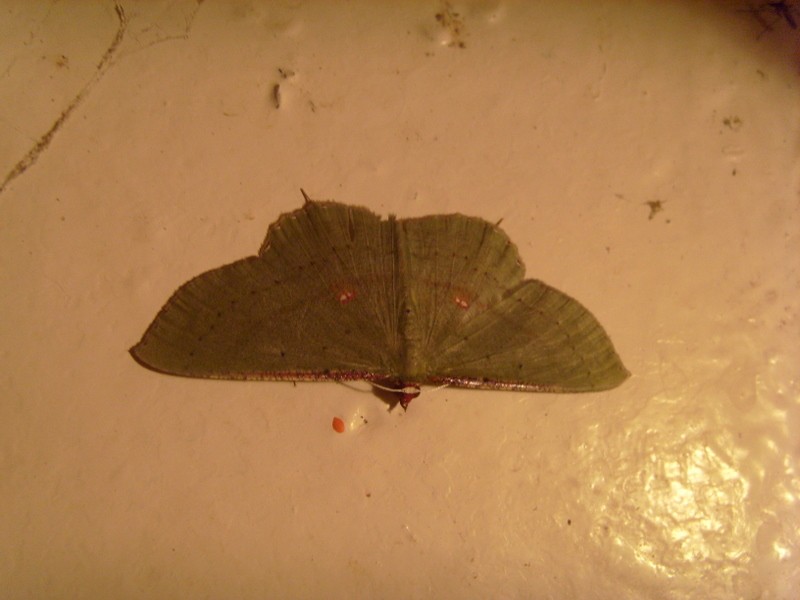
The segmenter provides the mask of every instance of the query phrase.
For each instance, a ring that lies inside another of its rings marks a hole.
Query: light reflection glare
[[[651,454],[644,484],[644,501],[641,505],[644,532],[650,543],[628,541],[638,560],[656,570],[671,571],[685,570],[686,563],[702,559],[729,560],[741,555],[747,547],[748,540],[744,502],[749,490],[749,483],[726,459],[731,453],[709,445],[691,442],[681,447],[681,456],[673,456],[665,460],[662,453]],[[657,538],[662,537],[663,544],[652,544]]]
[[[780,560],[785,560],[791,556],[791,551],[788,547],[777,541],[773,543],[773,549],[777,558]]]

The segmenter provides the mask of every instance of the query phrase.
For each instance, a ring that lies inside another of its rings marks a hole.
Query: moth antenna
[[[427,392],[425,393],[432,393],[437,392],[443,389],[451,386],[452,384],[448,382],[440,385],[433,388]]]
[[[300,188],[301,194],[303,195],[306,204],[314,202],[302,188]]]

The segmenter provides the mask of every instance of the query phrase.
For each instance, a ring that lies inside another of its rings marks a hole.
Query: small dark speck
[[[277,83],[273,86],[271,94],[272,102],[275,108],[279,109],[281,105],[281,99],[280,84]]]
[[[733,131],[736,131],[740,129],[743,123],[739,116],[733,116],[731,117],[727,117],[722,120],[723,124],[727,127]]]
[[[460,14],[452,9],[449,2],[445,2],[444,10],[436,13],[435,18],[441,27],[446,30],[450,40],[448,45],[452,47],[465,48],[466,46],[463,39],[464,29],[465,29],[464,22]]]
[[[660,200],[653,200],[655,201],[650,201],[643,203],[650,208],[650,212],[648,216],[648,220],[652,220],[657,214],[663,210],[664,206],[663,207],[664,202]]]
[[[571,519],[567,519],[567,525],[570,526],[571,526],[572,522]]]
[[[371,494],[372,493],[368,492],[364,495],[368,498],[371,498]]]

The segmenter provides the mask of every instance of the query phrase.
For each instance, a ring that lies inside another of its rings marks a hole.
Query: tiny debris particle
[[[334,430],[338,433],[343,433],[345,430],[345,424],[342,419],[338,417],[334,417],[332,421],[332,426]]]
[[[648,220],[652,220],[657,214],[663,210],[663,202],[660,200],[653,200],[655,201],[650,201],[643,203],[650,208],[650,212],[648,216]]]
[[[464,22],[460,14],[452,9],[449,2],[445,2],[443,10],[435,14],[435,19],[444,30],[446,30],[449,38],[447,45],[451,47],[465,48],[466,44],[463,40],[464,26]]]
[[[280,84],[276,83],[272,89],[272,101],[275,108],[279,109],[281,105],[281,99]]]
[[[739,116],[733,116],[731,117],[727,117],[723,119],[723,125],[724,125],[733,131],[736,131],[740,129],[743,123]]]

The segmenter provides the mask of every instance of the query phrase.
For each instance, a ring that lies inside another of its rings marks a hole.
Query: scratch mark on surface
[[[8,64],[4,71],[0,74],[0,78],[3,78],[7,76],[16,62],[16,57],[13,57]]]
[[[61,113],[49,130],[42,135],[24,157],[13,167],[0,184],[0,194],[2,194],[11,182],[36,163],[39,157],[50,145],[55,135],[74,111],[84,100],[90,91],[106,72],[122,41],[128,26],[128,21],[121,3],[115,3],[115,10],[118,20],[118,25],[116,33],[111,43],[101,58],[91,78]]]
[[[194,7],[188,15],[183,17],[184,21],[184,25],[179,33],[165,33],[159,25],[152,25],[143,29],[137,33],[131,33],[131,36],[138,42],[138,46],[121,54],[119,58],[126,57],[132,54],[138,53],[163,43],[178,40],[188,40],[196,17],[204,0],[194,0]],[[156,37],[145,44],[140,38],[141,35],[154,33]]]

